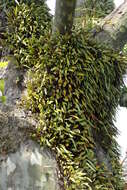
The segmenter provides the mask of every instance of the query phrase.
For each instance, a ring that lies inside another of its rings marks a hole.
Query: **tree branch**
[[[117,50],[122,50],[122,49],[126,42],[127,44],[127,0],[125,0],[123,4],[122,4],[110,14],[103,19],[99,26],[101,27],[101,29],[98,33],[96,29],[94,31],[94,36],[97,41],[104,43],[104,42],[110,46]]]

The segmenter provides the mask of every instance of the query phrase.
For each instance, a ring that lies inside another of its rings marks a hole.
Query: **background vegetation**
[[[113,0],[101,0],[103,1],[97,0],[79,0],[77,1],[76,18],[76,24],[79,28],[82,24],[82,27],[90,29],[98,22],[107,15],[114,9],[115,5]]]
[[[24,104],[27,108],[37,115],[39,123],[36,133],[32,134],[32,137],[43,146],[49,146],[55,153],[61,173],[59,177],[63,182],[62,188],[68,190],[89,190],[93,189],[98,190],[123,190],[123,184],[121,171],[121,167],[119,163],[119,150],[115,138],[117,134],[117,130],[113,123],[116,108],[119,102],[121,89],[123,85],[123,75],[126,70],[126,59],[114,51],[96,43],[90,39],[88,34],[82,29],[74,30],[71,36],[66,35],[64,36],[57,34],[53,38],[51,35],[51,16],[44,1],[38,1],[38,3],[34,1],[20,1],[19,5],[11,1],[7,1],[6,6],[6,12],[8,23],[8,29],[5,35],[7,39],[6,42],[12,52],[18,61],[20,68],[29,68],[28,95],[24,100]],[[102,11],[101,2],[97,7],[99,6],[99,13],[97,17],[103,16],[108,9],[104,8],[104,14]],[[105,159],[99,160],[98,149],[101,149],[108,163],[105,162]],[[89,7],[87,16],[92,18],[94,13],[92,12]],[[96,4],[91,1],[91,6]],[[88,4],[90,1],[86,1]]]

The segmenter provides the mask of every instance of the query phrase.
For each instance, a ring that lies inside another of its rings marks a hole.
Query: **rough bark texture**
[[[57,163],[55,157],[51,151],[47,148],[40,147],[40,145],[35,142],[31,140],[30,134],[35,130],[37,124],[37,120],[33,117],[29,111],[25,111],[20,105],[16,103],[20,100],[22,96],[25,92],[25,85],[24,76],[26,76],[24,71],[22,71],[16,67],[16,61],[12,58],[8,65],[6,69],[5,67],[4,76],[1,72],[0,78],[3,78],[5,81],[5,90],[4,95],[6,95],[7,100],[5,104],[0,103],[0,190],[32,190],[59,190],[59,184],[57,174]]]
[[[23,110],[16,106],[16,102],[20,99],[22,94],[24,90],[24,73],[19,73],[19,70],[17,70],[16,66],[10,63],[7,69],[5,76],[5,95],[7,96],[7,100],[6,105],[1,105],[0,114],[0,190],[7,190],[5,189],[13,190],[17,189],[21,190],[34,189],[51,190],[55,190],[59,189],[58,180],[56,174],[58,168],[55,159],[49,150],[46,151],[38,145],[31,140],[29,135],[31,131],[33,131],[36,125],[36,121],[27,113]],[[115,48],[121,49],[126,42],[127,34],[126,28],[127,16],[127,2],[123,2],[125,3],[122,5],[107,17],[104,20],[102,24],[102,30],[98,32],[95,32],[95,37],[102,42],[106,42],[110,45]],[[61,34],[70,33],[72,26],[73,22],[74,10],[76,1],[67,1],[61,0],[57,0],[56,4],[55,31],[58,30]],[[113,170],[110,165],[110,160],[104,151],[98,143],[96,143],[96,152],[97,158],[99,162],[104,162],[109,170]]]
[[[12,190],[28,190],[32,189],[34,190],[38,189],[45,190],[59,190],[63,183],[58,180],[59,171],[56,160],[53,154],[49,149],[40,147],[38,144],[31,140],[30,134],[36,131],[37,121],[30,111],[24,110],[18,103],[25,92],[26,95],[26,90],[25,86],[27,78],[27,76],[25,80],[26,73],[18,69],[15,64],[17,62],[12,58],[4,72],[4,75],[1,75],[0,78],[4,78],[5,82],[5,94],[7,99],[6,104],[0,103],[0,190],[5,190],[10,188]],[[105,163],[108,169],[112,172],[112,168],[110,164],[110,159],[100,145],[99,142],[96,142],[95,152],[98,162],[101,163],[101,162]]]
[[[55,158],[52,156],[51,152],[42,148],[37,144],[32,141],[28,140],[25,143],[21,143],[20,147],[15,153],[6,155],[7,156],[0,157],[0,166],[1,164],[0,171],[0,189],[3,190],[54,190],[59,190],[59,188],[57,184],[57,179],[56,168],[57,166]]]
[[[106,17],[103,20],[100,24],[101,29],[100,29],[99,33],[95,28],[94,33],[94,37],[100,42],[104,43],[104,42],[115,49],[122,50],[123,47],[127,41],[127,1],[123,1],[125,2],[121,5],[110,14]]]
[[[97,41],[108,44],[110,46],[117,50],[122,50],[122,49],[124,45],[127,41],[127,1],[125,0],[123,4],[121,5],[110,14],[104,18],[100,24],[99,23],[100,29],[99,31],[95,29],[94,30],[94,37]],[[61,34],[70,33],[72,27],[74,15],[74,11],[76,4],[76,0],[72,1],[56,0],[56,6],[55,17],[54,21],[53,32],[59,31]],[[77,2],[77,6],[82,3],[82,0]]]
[[[76,5],[76,10],[75,17],[79,17],[82,16],[83,12],[81,9],[84,5],[85,0],[77,0]]]
[[[68,1],[62,0],[56,0],[55,17],[53,27],[53,33],[58,31],[61,34],[70,34],[72,28],[74,17],[75,12],[76,0],[70,1],[72,0],[66,0]]]

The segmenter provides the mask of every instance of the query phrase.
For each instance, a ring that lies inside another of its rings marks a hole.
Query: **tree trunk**
[[[77,17],[81,17],[83,13],[82,8],[83,6],[84,8],[84,4],[85,0],[77,0],[76,7],[76,11],[75,16]]]
[[[75,12],[76,0],[56,0],[55,17],[53,27],[53,33],[58,32],[63,35],[66,34],[70,34],[71,32],[72,27],[73,23],[74,17]]]
[[[0,74],[0,78],[4,80],[5,82],[4,94],[6,95],[6,104],[3,104],[0,98],[0,190],[5,190],[9,189],[12,190],[17,189],[22,190],[31,189],[36,190],[34,189],[49,190],[60,190],[59,185],[58,176],[57,178],[58,169],[56,160],[52,152],[47,149],[42,148],[30,137],[30,133],[36,128],[37,121],[33,117],[28,115],[24,109],[16,105],[18,101],[20,101],[22,96],[25,92],[26,87],[24,80],[27,73],[17,67],[15,58],[11,57],[13,58],[9,58],[9,62],[7,68],[6,67],[1,71],[4,71]]]
[[[98,33],[95,28],[94,32],[94,36],[97,40],[98,41],[104,43],[104,42],[110,46],[117,50],[122,50],[122,49],[127,42],[127,1],[123,1],[125,2],[121,5],[110,14],[104,18],[102,22],[100,24],[101,29]]]
[[[127,1],[125,0],[123,4],[121,5],[107,16],[106,16],[100,24],[100,29],[99,31],[95,29],[92,32],[94,38],[98,41],[104,43],[104,42],[110,46],[117,50],[122,50],[122,49],[124,45],[127,41]],[[53,29],[53,33],[57,31],[64,35],[64,34],[68,33],[69,35],[71,32],[72,27],[74,18],[76,4],[76,0],[70,1],[60,0],[56,0],[55,18],[54,20]],[[83,1],[79,2],[82,3],[82,2]]]

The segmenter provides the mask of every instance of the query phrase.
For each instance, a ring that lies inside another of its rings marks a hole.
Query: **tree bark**
[[[92,35],[95,39],[101,43],[105,43],[116,50],[122,50],[122,49],[126,42],[127,44],[127,0],[125,0],[123,4],[121,5],[107,16],[105,17],[99,25],[100,27],[99,32],[96,28],[92,31]],[[55,18],[54,20],[53,29],[53,33],[55,33],[57,31],[63,35],[67,33],[70,34],[71,32],[72,27],[74,18],[76,4],[76,0],[70,1],[72,0],[56,0]]]
[[[83,8],[85,1],[86,0],[77,0],[76,5],[76,10],[75,17],[78,17],[82,16],[84,11],[83,12],[81,8]]]
[[[56,0],[55,17],[53,27],[53,33],[58,32],[63,35],[67,33],[68,34],[72,33],[71,32],[72,27],[74,18],[76,4],[76,0]]]
[[[100,31],[98,31],[95,29],[93,33],[96,40],[100,42],[105,43],[112,47],[116,50],[122,50],[124,46],[127,42],[127,0],[125,0],[123,4],[122,4],[116,9],[103,19],[99,26],[101,27]]]

